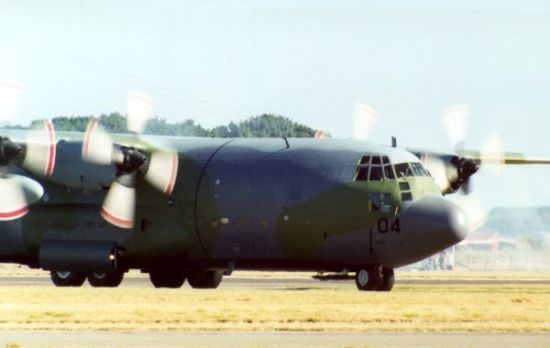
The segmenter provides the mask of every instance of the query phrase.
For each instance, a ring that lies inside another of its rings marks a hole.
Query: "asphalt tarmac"
[[[304,276],[292,277],[287,276],[283,277],[278,277],[275,275],[270,277],[232,276],[225,276],[219,288],[283,288],[322,287],[326,285],[335,286],[350,286],[355,287],[353,279],[345,280],[326,280],[322,281]],[[535,279],[531,280],[527,279],[399,279],[397,276],[395,285],[417,285],[421,284],[434,285],[484,285],[507,284],[546,285],[550,285],[550,279]],[[35,276],[0,276],[0,286],[39,286],[52,285],[48,272],[43,274]],[[124,278],[121,286],[126,287],[153,287],[147,275],[139,275],[133,274]]]
[[[178,333],[142,332],[134,333],[82,332],[51,331],[43,332],[0,332],[0,345],[7,347],[13,346],[28,347],[134,347],[138,348],[153,347],[221,347],[229,348],[246,347],[409,347],[443,347],[448,348],[461,347],[550,347],[550,335],[530,334],[487,334],[455,333],[421,333],[417,334],[403,333],[361,333],[351,332],[347,333],[291,332],[200,332]]]

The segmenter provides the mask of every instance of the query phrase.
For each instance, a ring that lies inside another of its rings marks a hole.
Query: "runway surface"
[[[308,277],[278,277],[276,275],[268,277],[232,276],[224,277],[222,282],[219,288],[283,288],[322,287],[328,285],[332,287],[337,286],[355,286],[353,279],[345,280],[328,280],[322,281]],[[550,279],[451,279],[401,279],[397,278],[395,284],[398,285],[416,285],[420,284],[435,285],[485,285],[508,284],[545,285],[550,285]],[[42,286],[52,284],[48,272],[42,275],[32,276],[0,276],[0,286]],[[147,275],[139,275],[133,274],[124,278],[121,286],[138,287],[152,287],[149,279]]]
[[[289,332],[206,332],[172,333],[147,332],[133,333],[79,332],[50,331],[44,332],[22,332],[0,332],[0,345],[4,346],[15,345],[26,347],[134,347],[142,348],[149,347],[224,347],[228,348],[247,347],[405,347],[444,347],[448,348],[457,347],[546,347],[550,346],[550,335],[528,334],[481,334],[459,333],[423,333],[419,334],[397,333],[359,333],[351,332],[347,333]]]

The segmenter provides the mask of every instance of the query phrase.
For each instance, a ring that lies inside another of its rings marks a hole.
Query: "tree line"
[[[262,115],[251,117],[243,121],[236,122],[231,122],[227,125],[221,125],[209,129],[202,126],[191,119],[180,122],[172,123],[163,118],[156,117],[149,120],[144,131],[145,134],[159,135],[182,136],[217,137],[226,138],[249,137],[314,137],[316,132],[315,130],[305,125],[297,123],[286,117],[272,114],[262,114]],[[60,116],[52,119],[54,126],[57,131],[63,131],[84,132],[91,117],[92,116]],[[113,133],[128,133],[126,116],[117,112],[108,114],[103,114],[99,117],[99,121],[108,132]],[[29,127],[13,126],[9,128],[16,128],[23,129]],[[33,127],[38,121],[33,121],[30,127]]]

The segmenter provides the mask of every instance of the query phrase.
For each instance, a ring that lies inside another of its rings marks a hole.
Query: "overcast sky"
[[[25,123],[32,119],[62,115],[90,115],[125,110],[127,92],[135,89],[153,97],[155,114],[174,122],[191,118],[208,127],[264,113],[280,114],[343,138],[351,137],[354,105],[358,102],[367,103],[379,113],[379,122],[370,139],[388,144],[391,135],[397,136],[400,145],[439,149],[451,148],[441,121],[443,108],[458,103],[467,104],[471,112],[466,147],[477,148],[487,136],[496,132],[502,137],[505,149],[550,155],[550,1],[456,1],[446,5],[441,1],[41,1],[0,1],[0,80],[19,81],[24,87],[17,123]],[[484,173],[474,183],[489,205],[550,205],[549,168],[508,168],[500,178]]]

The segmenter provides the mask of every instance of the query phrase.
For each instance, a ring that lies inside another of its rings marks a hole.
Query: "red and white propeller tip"
[[[82,156],[84,160],[94,163],[104,165],[108,165],[112,163],[113,153],[113,140],[99,123],[96,118],[92,118],[88,124],[84,137],[82,148]]]
[[[103,218],[110,223],[118,227],[125,229],[130,229],[134,227],[136,194],[134,187],[128,187],[115,180],[111,185],[104,202],[100,213]]]
[[[27,177],[16,175],[2,174],[2,178],[0,180],[0,197],[9,197],[9,199],[4,199],[0,200],[0,221],[8,221],[18,219],[26,215],[29,211],[28,205],[33,203],[41,199],[44,193],[42,186],[37,182]]]
[[[26,154],[23,162],[23,166],[40,175],[47,176],[53,175],[56,159],[56,149],[57,141],[54,126],[51,120],[47,119],[40,123],[33,129],[27,132],[26,143]]]

